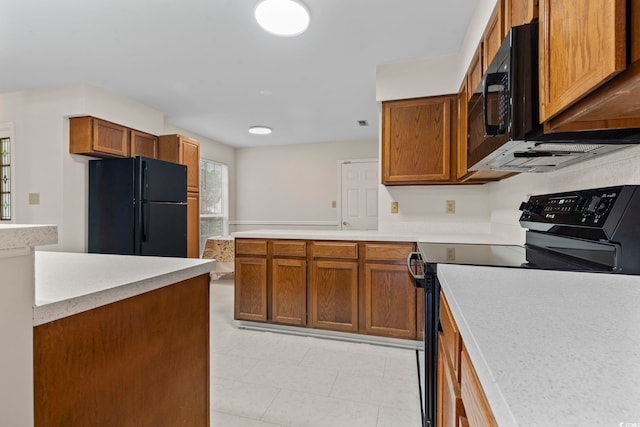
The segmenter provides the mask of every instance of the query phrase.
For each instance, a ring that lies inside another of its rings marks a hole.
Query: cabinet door
[[[504,20],[503,1],[499,0],[498,1],[486,27],[483,37],[483,75],[500,47],[505,36],[504,29]]]
[[[445,427],[458,427],[460,417],[464,415],[464,410],[460,391],[460,387],[450,364],[450,358],[440,338],[438,344],[438,376],[437,380],[438,386],[438,390],[437,395],[438,399],[437,408],[438,426]]]
[[[364,289],[365,295],[365,333],[370,334],[409,339],[416,339],[416,290],[405,264],[388,264],[366,263],[365,268],[365,285]]]
[[[506,35],[510,28],[513,27],[523,25],[531,22],[538,17],[538,1],[534,0],[506,0],[504,3],[504,12],[505,20],[504,18],[505,29],[504,34]]]
[[[358,291],[358,263],[353,261],[341,261],[321,260],[312,262],[310,297],[311,305],[311,327],[316,328],[350,332],[358,332]]]
[[[382,147],[382,184],[389,185],[418,184],[449,181],[450,177],[451,127],[451,102],[456,97],[446,96],[383,102]]]
[[[306,325],[307,285],[306,260],[302,259],[282,259],[274,258],[272,261],[272,284],[271,288],[272,302],[272,310],[271,319],[273,322],[296,325]]]
[[[125,157],[128,156],[128,135],[127,128],[113,123],[93,118],[93,148],[95,151],[112,154]]]
[[[498,425],[489,406],[466,349],[463,347],[461,354],[461,395],[467,417],[470,425],[481,427],[497,427]]]
[[[153,158],[158,158],[158,137],[152,135],[134,130],[130,130],[130,157],[143,156]]]
[[[236,256],[235,263],[235,319],[240,320],[267,321],[267,258],[247,257]]]
[[[622,0],[603,1],[579,0],[568,2],[553,0],[540,0],[540,31],[539,35],[540,75],[540,122],[546,121],[601,85],[626,67],[626,34],[625,30],[626,2]]]
[[[198,193],[187,193],[187,257],[192,258],[200,258],[200,233],[199,202],[200,198]]]
[[[193,192],[199,192],[199,163],[200,159],[199,148],[199,143],[192,140],[181,138],[181,163],[187,166],[187,190]]]
[[[73,154],[83,154],[98,157],[128,157],[129,153],[129,133],[126,127],[92,117],[88,116],[76,117],[69,119],[70,126],[69,133],[69,152]]]

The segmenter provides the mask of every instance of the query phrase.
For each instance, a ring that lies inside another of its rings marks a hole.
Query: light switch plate
[[[40,203],[40,194],[38,193],[29,193],[29,204],[32,205],[39,205]]]
[[[398,203],[397,201],[393,201],[392,203],[391,201],[391,208],[390,212],[393,214],[397,214],[399,208]]]
[[[337,203],[334,199],[332,202],[331,200],[331,208],[335,208],[337,207]]]

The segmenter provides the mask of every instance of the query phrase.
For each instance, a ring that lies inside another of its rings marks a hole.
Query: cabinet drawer
[[[406,261],[409,254],[414,248],[413,244],[403,244],[369,243],[364,245],[365,257],[366,260],[388,261]]]
[[[354,259],[358,257],[358,250],[357,243],[353,242],[313,242],[312,247],[312,256],[315,258],[345,258]]]
[[[277,240],[273,240],[273,257],[281,256],[306,257],[306,241]]]
[[[442,329],[442,333],[441,337],[443,341],[444,348],[455,373],[456,378],[459,382],[460,374],[460,360],[459,356],[460,352],[460,345],[461,341],[458,329],[451,312],[445,297],[441,291],[440,296],[440,309],[439,316]]]
[[[492,427],[497,425],[491,410],[466,350],[463,346],[461,353],[461,395],[466,415],[470,425],[475,426],[487,426]]]
[[[267,255],[267,241],[260,239],[236,239],[235,245],[235,251],[237,255]]]

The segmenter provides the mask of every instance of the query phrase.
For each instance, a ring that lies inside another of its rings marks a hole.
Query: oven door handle
[[[424,274],[424,264],[420,252],[410,252],[407,258],[407,266],[410,273],[414,280],[415,281],[423,281],[425,277]],[[420,270],[422,271],[422,274],[418,274],[418,272],[414,272],[413,266],[417,264],[420,266]],[[417,261],[417,263],[411,262],[415,260]]]

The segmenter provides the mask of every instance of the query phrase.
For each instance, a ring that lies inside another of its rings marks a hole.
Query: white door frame
[[[337,180],[338,185],[337,198],[337,203],[336,207],[338,210],[338,229],[341,230],[343,229],[342,207],[342,165],[346,164],[359,163],[378,163],[378,176],[380,176],[380,162],[378,158],[366,158],[363,159],[338,160],[337,175],[338,175]]]

